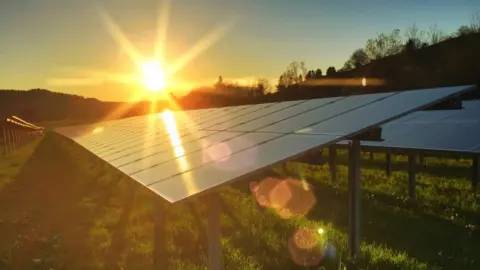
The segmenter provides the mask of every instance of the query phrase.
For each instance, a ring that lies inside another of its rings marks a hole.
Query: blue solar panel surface
[[[429,150],[436,151],[445,151],[471,153],[480,153],[480,101],[463,101],[463,109],[459,110],[427,111],[419,111],[398,119],[382,126],[382,138],[385,140],[381,142],[374,142],[364,141],[361,145],[387,148]],[[346,145],[347,141],[342,141],[337,144]]]
[[[308,100],[282,102],[188,111],[169,111],[153,115],[141,116],[85,126],[59,128],[57,132],[72,139],[86,149],[155,192],[170,202],[177,202],[249,175],[260,170],[298,156],[312,149],[324,147],[338,142],[366,129],[380,125],[428,105],[470,90],[468,86],[433,89]]]

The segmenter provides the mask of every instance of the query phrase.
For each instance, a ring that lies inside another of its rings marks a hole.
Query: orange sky
[[[163,59],[168,69],[195,48],[200,48],[193,57],[184,62],[171,79],[184,89],[197,85],[213,84],[221,74],[225,79],[242,83],[253,83],[257,77],[269,78],[273,84],[291,61],[305,61],[309,69],[320,68],[325,71],[329,65],[340,68],[354,50],[363,47],[367,39],[383,32],[390,32],[395,28],[405,29],[414,23],[424,30],[435,23],[447,33],[453,32],[462,24],[468,24],[472,14],[480,10],[480,1],[459,0],[455,1],[440,0],[384,2],[379,0],[359,1],[346,0],[330,1],[306,0],[299,1],[277,0],[247,0],[239,1],[217,0],[135,0],[2,0],[0,11],[0,60],[0,89],[20,89],[43,88],[107,100],[118,101],[127,100],[144,90],[142,85],[127,83],[129,77],[139,74],[139,70],[128,51],[116,42],[104,19],[99,14],[100,9],[107,12],[138,53],[147,59],[154,56],[159,28],[165,29]],[[224,29],[217,30],[233,20],[234,24]],[[169,14],[168,20],[159,23],[159,18],[166,18],[165,14]],[[168,11],[162,3],[172,2]],[[113,74],[131,74],[128,76],[110,76]],[[102,3],[101,8],[93,3]]]

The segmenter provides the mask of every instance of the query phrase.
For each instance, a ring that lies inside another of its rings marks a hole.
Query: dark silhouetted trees
[[[400,30],[395,28],[391,33],[387,34],[383,34],[383,33],[372,39],[368,39],[365,48],[365,52],[369,60],[376,60],[390,56],[398,53],[402,51],[403,47],[403,41],[400,35]]]
[[[322,70],[318,68],[315,70],[311,70],[307,71],[306,75],[305,76],[305,80],[320,78],[323,76]]]
[[[348,70],[352,70],[356,68],[358,68],[369,63],[370,61],[364,49],[357,49],[350,57],[344,65],[342,69],[346,71]]]
[[[336,70],[334,66],[329,66],[331,67],[327,68],[326,75],[328,77],[334,75],[336,72]]]
[[[280,77],[277,86],[277,91],[282,91],[287,90],[289,86],[294,85],[303,81],[303,78],[306,77],[307,73],[307,69],[304,62],[292,61],[287,67]]]

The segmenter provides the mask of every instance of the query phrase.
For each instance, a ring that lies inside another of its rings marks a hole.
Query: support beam
[[[360,141],[356,140],[352,140],[350,143],[349,148],[348,183],[349,182],[348,188],[349,198],[349,253],[350,257],[356,260],[361,256],[360,251],[361,238],[360,235],[360,220],[361,198],[360,168]]]
[[[390,153],[386,153],[386,158],[385,156],[386,162],[386,175],[388,179],[391,176],[392,172],[391,155]]]
[[[350,140],[369,141],[382,141],[382,128],[380,127],[376,127],[367,130],[361,133],[348,138]]]
[[[3,151],[5,156],[6,154],[7,156],[9,148],[8,150],[9,145],[7,135],[6,127],[3,127],[3,135],[2,133],[3,139],[4,148]]]
[[[334,146],[330,146],[329,149],[329,166],[331,178],[331,181],[332,183],[336,182],[337,178],[336,177],[337,175],[336,164],[337,148]]]
[[[370,160],[373,161],[374,161],[374,153],[373,152],[369,152],[370,156]]]
[[[16,143],[14,130],[10,130],[9,135],[10,133],[11,151],[12,152],[16,151],[17,145]]]
[[[208,217],[208,226],[207,230],[208,238],[208,270],[222,270],[221,244],[221,203],[221,199],[217,193],[213,193],[208,195],[206,199],[207,203]]]
[[[168,266],[167,261],[166,236],[165,219],[166,221],[165,214],[165,204],[162,200],[158,198],[153,198],[154,210],[154,240],[153,261],[154,269],[158,270],[163,269],[167,269]]]
[[[423,154],[419,154],[418,156],[419,164],[423,166],[427,165],[425,163],[424,156]]]
[[[409,155],[408,158],[408,169],[409,189],[409,197],[411,200],[415,200],[416,196],[415,192],[416,180],[416,173],[415,169],[416,157],[415,155]]]
[[[478,154],[477,154],[473,156],[472,169],[473,169],[472,180],[472,189],[476,190],[479,186],[480,178],[480,165],[479,167],[480,159],[480,155]]]

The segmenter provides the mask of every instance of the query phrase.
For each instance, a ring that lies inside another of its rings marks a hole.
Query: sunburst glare
[[[164,90],[167,84],[167,80],[165,76],[163,68],[159,61],[151,60],[152,61],[145,62],[142,66],[142,71],[144,78],[145,87],[149,90],[156,92],[163,90]]]
[[[70,86],[101,85],[108,82],[132,85],[132,93],[128,101],[138,101],[147,99],[151,99],[152,103],[160,97],[167,100],[170,104],[172,109],[178,109],[179,105],[162,90],[175,91],[175,87],[183,85],[191,85],[184,82],[177,82],[174,78],[176,73],[178,72],[186,65],[207,49],[213,45],[232,27],[235,20],[233,19],[228,22],[219,25],[201,39],[193,46],[177,59],[172,61],[171,65],[165,62],[166,38],[170,6],[170,0],[164,0],[159,7],[160,15],[157,21],[157,35],[152,57],[146,57],[140,53],[126,36],[110,14],[109,15],[99,2],[95,2],[95,6],[100,18],[109,34],[122,51],[125,51],[137,70],[134,74],[124,74],[105,71],[97,71],[89,69],[84,70],[82,78],[51,78],[47,80],[48,84]],[[106,118],[113,119],[118,118],[131,108],[132,103],[126,103],[109,114]]]

